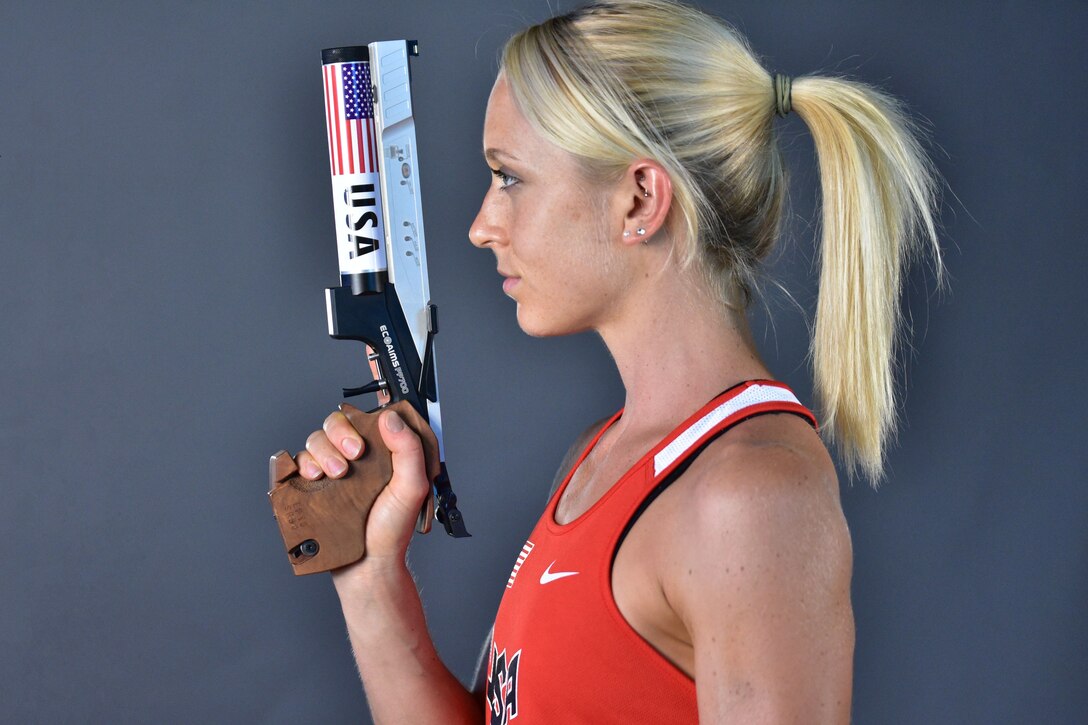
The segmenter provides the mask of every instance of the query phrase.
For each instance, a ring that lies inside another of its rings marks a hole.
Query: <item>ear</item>
[[[635,244],[648,243],[663,229],[672,201],[672,185],[669,175],[660,163],[651,159],[640,159],[631,163],[617,185],[615,198],[618,215],[621,219],[622,227],[617,233],[624,244]]]

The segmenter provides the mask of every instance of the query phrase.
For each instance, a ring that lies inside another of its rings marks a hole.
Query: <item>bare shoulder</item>
[[[672,539],[677,555],[682,552],[698,577],[686,582],[672,566],[664,570],[681,578],[670,583],[682,590],[692,589],[692,581],[703,583],[759,576],[759,586],[739,588],[737,596],[785,593],[777,589],[819,586],[848,589],[852,562],[850,539],[841,507],[837,477],[831,458],[816,433],[799,417],[782,414],[750,419],[710,445],[673,487],[670,511],[677,520]]]
[[[770,415],[746,421],[710,445],[666,493],[670,499],[659,513],[668,535],[657,539],[663,551],[655,566],[665,597],[691,639],[701,715],[713,718],[725,712],[746,713],[755,721],[821,713],[814,721],[840,721],[849,714],[854,634],[850,594],[852,552],[833,463],[818,436],[802,419],[788,415]]]
[[[698,540],[714,549],[717,557],[740,555],[758,557],[792,552],[797,556],[821,556],[827,565],[851,564],[849,537],[841,507],[837,476],[828,451],[812,428],[798,416],[779,414],[750,419],[711,444],[673,486],[672,513],[683,518],[686,544]]]

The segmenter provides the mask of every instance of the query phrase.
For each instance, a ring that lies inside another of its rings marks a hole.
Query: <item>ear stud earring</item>
[[[630,237],[631,233],[629,230],[624,230],[623,235],[624,238],[626,238]]]
[[[638,228],[636,231],[637,235],[641,236],[645,235],[646,231],[644,228]]]

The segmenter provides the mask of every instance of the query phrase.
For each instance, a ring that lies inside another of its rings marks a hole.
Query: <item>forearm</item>
[[[354,654],[374,720],[376,724],[412,722],[479,723],[483,716],[482,706],[441,662],[428,632],[421,602],[412,577],[404,565],[395,565],[386,570],[335,579]]]

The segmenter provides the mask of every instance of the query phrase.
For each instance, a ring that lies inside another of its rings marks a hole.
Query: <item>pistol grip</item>
[[[358,460],[348,462],[348,472],[340,479],[323,478],[313,482],[301,476],[293,459],[287,451],[281,451],[271,457],[269,470],[270,484],[269,497],[294,573],[300,575],[329,571],[358,561],[365,556],[365,526],[371,507],[392,476],[391,453],[384,443],[378,430],[378,418],[381,412],[365,413],[344,402],[339,408],[365,440],[364,453]],[[440,471],[437,441],[429,426],[408,401],[400,401],[382,409],[394,409],[421,438],[429,478],[432,482]],[[433,485],[417,521],[417,530],[427,533],[433,516]]]

